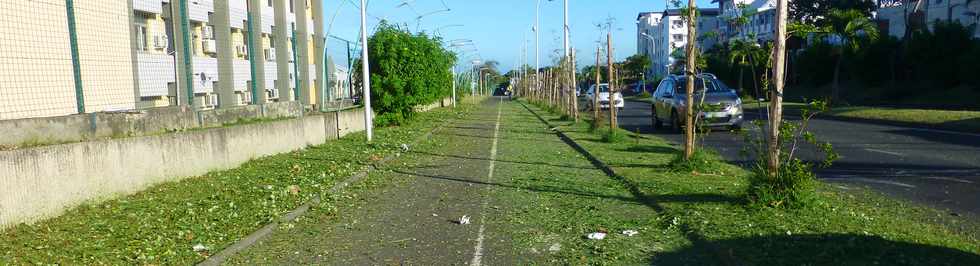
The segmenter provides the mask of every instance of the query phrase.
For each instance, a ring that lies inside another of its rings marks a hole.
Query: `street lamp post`
[[[372,141],[373,121],[373,113],[371,107],[369,55],[367,42],[366,11],[366,0],[361,0],[361,27],[362,71],[363,87],[365,128],[367,140],[368,142]]]

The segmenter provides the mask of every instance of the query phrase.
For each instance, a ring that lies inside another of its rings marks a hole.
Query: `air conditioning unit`
[[[169,38],[165,35],[157,35],[153,37],[153,47],[159,49],[163,49],[167,47],[169,42]]]
[[[203,39],[209,39],[213,40],[214,38],[214,30],[213,26],[204,26],[202,30]]]
[[[212,39],[206,39],[204,40],[203,41],[203,49],[205,53],[213,54],[217,53],[217,50],[216,41]]]

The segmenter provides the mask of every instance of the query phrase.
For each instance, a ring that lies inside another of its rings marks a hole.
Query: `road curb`
[[[312,207],[321,202],[321,196],[315,196],[315,197],[289,212],[278,219],[269,223],[235,243],[225,248],[216,254],[196,264],[199,266],[214,266],[221,265],[229,258],[242,251],[250,247],[269,236],[278,228],[279,224],[291,222],[308,212]],[[370,173],[381,168],[382,166],[398,157],[397,153],[387,155],[378,161],[365,166],[359,171],[331,187],[326,193],[333,194],[341,191],[345,188],[361,181]],[[431,135],[449,125],[454,123],[457,119],[451,119],[439,125],[413,140],[409,145],[414,146],[419,143],[430,138]]]

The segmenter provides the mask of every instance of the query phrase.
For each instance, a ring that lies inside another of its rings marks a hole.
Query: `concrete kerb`
[[[276,220],[267,224],[258,230],[250,234],[241,240],[227,247],[216,254],[197,264],[200,266],[215,266],[220,265],[229,258],[242,251],[252,246],[273,233],[280,224],[293,221],[307,212],[315,205],[321,203],[321,197],[317,196]],[[388,154],[380,160],[364,167],[359,171],[346,179],[332,186],[327,192],[333,194],[341,191],[350,185],[357,183],[367,177],[369,173],[380,168],[379,166],[386,164],[398,156],[394,154]],[[425,134],[418,137],[412,141],[409,145],[414,146],[419,143],[430,138],[432,134],[450,124],[454,123],[457,119],[453,119],[442,124],[430,130]]]

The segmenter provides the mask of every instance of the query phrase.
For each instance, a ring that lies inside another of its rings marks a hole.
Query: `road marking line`
[[[974,182],[966,180],[956,178],[948,177],[929,176],[927,177],[922,177],[925,179],[929,179],[940,180],[957,182],[971,184],[975,183]]]
[[[896,156],[903,157],[906,155],[904,154],[895,152],[885,151],[886,150],[871,149],[867,148],[863,150],[873,152],[887,154]]]
[[[474,256],[470,264],[472,266],[480,266],[482,262],[483,252],[483,244],[485,236],[484,234],[485,230],[485,215],[489,199],[489,195],[484,197],[484,198],[481,208],[480,221],[480,225],[478,233],[477,243],[474,249]],[[488,184],[492,182],[494,171],[497,152],[498,139],[500,123],[502,101],[502,97],[498,103],[498,107],[493,139],[490,154],[487,179]],[[489,192],[490,186],[487,187]]]
[[[917,188],[915,187],[917,186],[904,183],[894,181],[874,179],[857,177],[854,177],[850,178],[846,178],[840,179],[838,180],[846,181],[850,180],[851,181],[855,181],[869,183],[874,183],[892,185],[904,187],[909,188]]]

